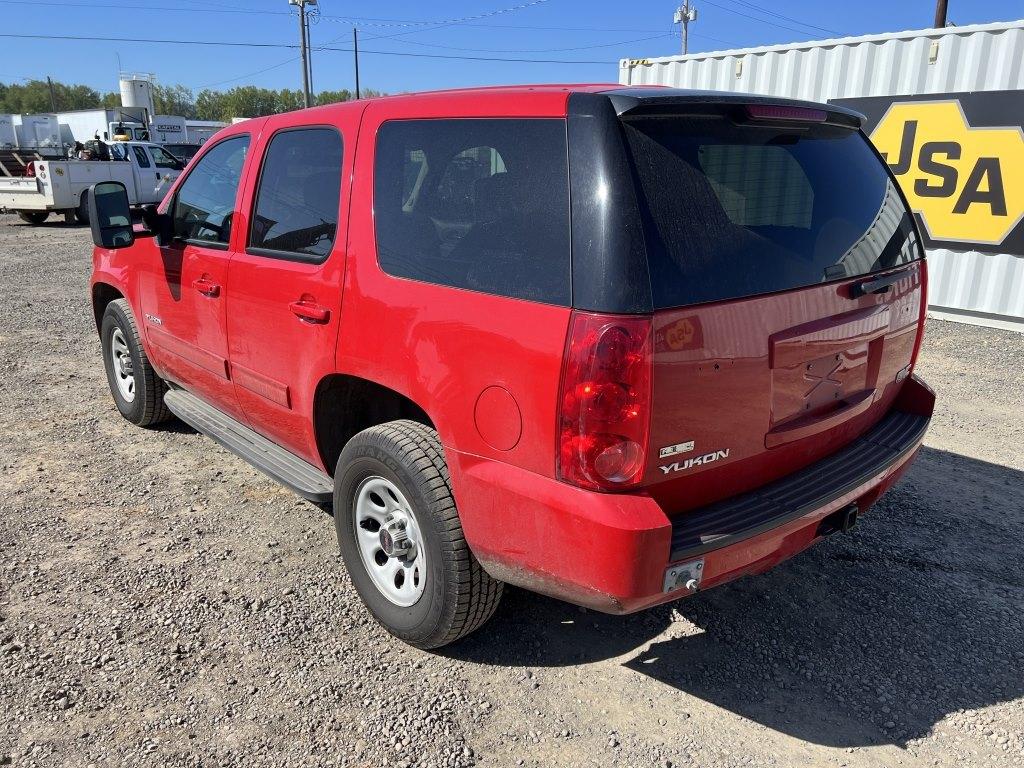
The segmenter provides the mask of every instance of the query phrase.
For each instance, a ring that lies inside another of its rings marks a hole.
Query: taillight
[[[651,389],[651,318],[641,316],[619,316],[574,312],[571,319],[562,372],[558,434],[558,476],[563,480],[589,489],[612,490],[628,487],[641,481],[645,469],[650,417]]]
[[[26,177],[35,177],[35,165],[34,161],[29,163],[25,166],[24,175]]]

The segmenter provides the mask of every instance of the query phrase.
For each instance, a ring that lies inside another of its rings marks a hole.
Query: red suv
[[[158,208],[148,208],[137,226],[119,184],[99,183],[89,196],[95,249],[92,300],[111,392],[124,418],[147,427],[175,415],[308,499],[332,503],[340,547],[355,587],[379,623],[401,639],[425,649],[453,642],[487,621],[508,582],[613,614],[635,611],[771,567],[832,532],[847,530],[905,470],[926,433],[935,395],[912,374],[923,333],[926,272],[915,220],[884,162],[860,130],[860,116],[838,107],[753,96],[605,85],[507,87],[407,95],[321,107],[233,124],[207,143]]]

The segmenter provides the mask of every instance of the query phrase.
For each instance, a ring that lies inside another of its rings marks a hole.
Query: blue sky
[[[461,0],[439,3],[382,0],[372,3],[341,0],[320,0],[321,19],[311,29],[313,47],[350,48],[353,23],[359,25],[361,85],[391,92],[514,82],[597,82],[617,80],[617,59],[679,53],[679,29],[671,23],[676,0]],[[301,73],[293,48],[196,46],[127,42],[0,39],[0,83],[45,77],[85,84],[102,91],[117,90],[118,56],[123,70],[155,73],[161,83],[225,89],[240,84],[299,88]],[[297,23],[286,0],[98,0],[0,0],[1,32],[275,44],[296,44]],[[690,52],[930,27],[934,13],[933,0],[858,0],[854,2],[791,0],[693,0],[700,17],[690,28]],[[1024,18],[1024,0],[949,0],[949,19],[959,25]],[[353,87],[352,53],[343,51],[314,50],[314,90]],[[588,63],[540,63],[434,58],[442,56],[559,60]]]

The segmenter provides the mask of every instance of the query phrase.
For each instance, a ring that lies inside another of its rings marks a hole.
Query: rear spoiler
[[[856,130],[861,128],[866,118],[860,113],[837,105],[760,95],[728,92],[689,90],[669,88],[625,88],[601,93],[610,100],[615,111],[620,118],[685,115],[706,115],[727,116],[737,121],[758,124],[770,122],[796,124],[809,122],[824,123]]]

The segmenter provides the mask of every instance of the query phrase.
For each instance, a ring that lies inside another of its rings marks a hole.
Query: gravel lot
[[[325,511],[292,495],[200,435],[179,424],[146,433],[120,419],[108,394],[86,291],[91,247],[87,230],[55,223],[37,229],[0,215],[0,766],[417,765],[829,766],[1024,765],[1024,393],[1024,335],[932,321],[919,369],[941,396],[927,444],[910,473],[849,536],[836,537],[769,573],[635,616],[611,618],[512,589],[488,627],[441,654],[419,653],[394,641],[369,620],[340,563],[332,524]]]

